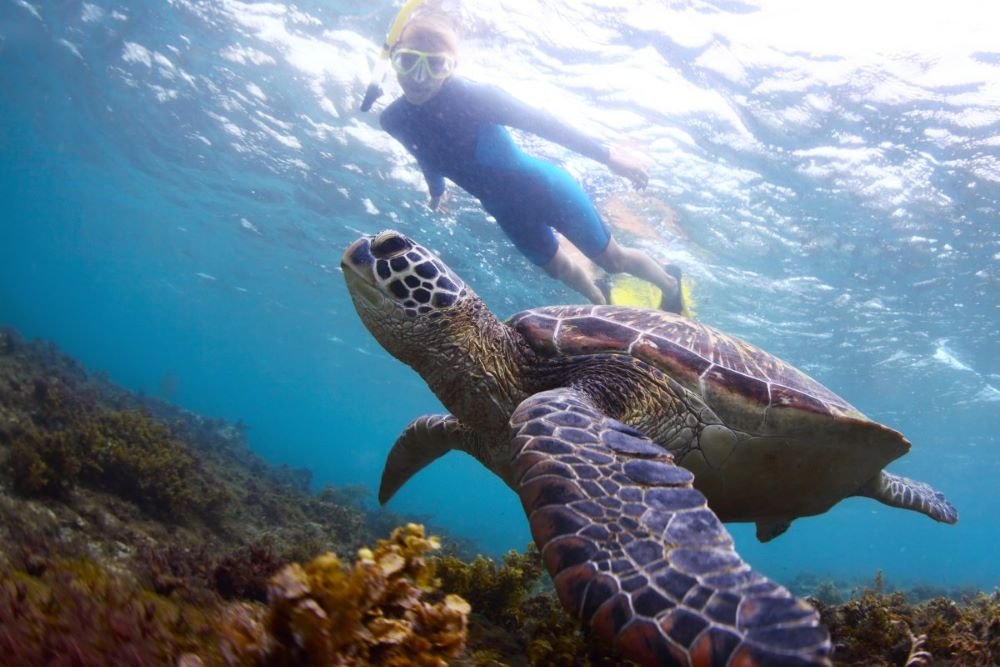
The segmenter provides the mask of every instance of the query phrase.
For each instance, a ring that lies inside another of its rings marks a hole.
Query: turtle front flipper
[[[513,486],[519,494],[535,540],[564,607],[590,625],[600,638],[619,647],[627,657],[644,665],[751,666],[829,665],[830,638],[814,608],[754,571],[736,553],[729,533],[708,506],[705,497],[692,486],[693,474],[674,464],[672,456],[632,427],[603,415],[586,394],[574,389],[564,388],[538,393],[522,402],[511,416]]]
[[[470,432],[452,415],[435,414],[422,416],[412,421],[404,430],[394,443],[386,460],[382,475],[378,497],[381,504],[385,504],[413,475],[452,449],[461,449],[470,437]]]
[[[920,512],[938,521],[954,525],[958,520],[958,512],[945,497],[943,493],[936,490],[928,484],[905,477],[882,471],[876,477],[863,486],[856,495],[869,497],[891,506]]]

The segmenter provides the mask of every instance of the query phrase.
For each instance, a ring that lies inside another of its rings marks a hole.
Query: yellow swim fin
[[[662,291],[653,284],[628,274],[615,274],[609,278],[606,296],[609,304],[629,307],[658,309],[662,299]]]
[[[682,279],[680,269],[674,265],[668,265],[665,270],[680,283],[680,293],[673,299],[667,300],[660,289],[652,283],[628,274],[620,274],[606,275],[600,286],[609,304],[638,308],[660,309],[693,318],[693,300],[691,294],[690,279]]]

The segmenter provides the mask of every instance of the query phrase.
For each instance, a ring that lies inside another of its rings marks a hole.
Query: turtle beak
[[[373,270],[375,259],[371,252],[371,243],[372,237],[365,236],[358,239],[347,248],[343,254],[341,260],[341,266],[347,276],[348,271],[359,275],[366,278],[368,282],[374,283],[373,276]]]
[[[373,237],[367,236],[360,238],[349,246],[342,255],[341,266],[349,291],[353,295],[361,296],[367,300],[372,302],[376,301],[377,296],[381,296],[376,283],[374,273],[375,259],[371,252],[371,241]]]

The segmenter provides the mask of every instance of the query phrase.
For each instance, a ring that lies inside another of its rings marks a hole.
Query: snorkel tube
[[[398,39],[403,28],[413,12],[425,0],[407,0],[393,21],[387,34],[381,51],[372,71],[372,76],[360,106],[361,112],[367,112],[382,93],[381,83],[384,79],[391,49]]]

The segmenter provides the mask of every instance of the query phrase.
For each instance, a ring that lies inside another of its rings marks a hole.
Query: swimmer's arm
[[[442,199],[445,193],[445,180],[443,176],[429,167],[425,165],[423,161],[418,158],[418,163],[422,171],[427,184],[429,197],[428,206],[433,212],[438,210]]]
[[[443,203],[448,199],[446,190],[442,195],[436,196],[432,196],[427,203],[428,208],[433,212],[442,213],[449,213],[449,208]]]
[[[429,199],[428,205],[431,210],[437,210],[445,190],[445,182],[443,176],[428,165],[414,150],[407,139],[407,127],[397,104],[393,102],[380,116],[380,123],[384,130],[400,142],[415,158],[423,174],[428,187]]]
[[[608,166],[615,173],[630,179],[640,189],[645,187],[648,182],[648,173],[637,155],[616,145],[608,146],[565,123],[546,111],[529,106],[499,88],[487,86],[476,86],[476,92],[483,109],[488,109],[494,116],[491,122],[527,131]]]
[[[613,173],[631,180],[637,189],[643,189],[647,186],[649,178],[648,172],[641,157],[636,153],[618,145],[610,145],[609,150],[609,157],[606,163]]]
[[[439,199],[444,194],[445,188],[445,179],[441,174],[425,166],[422,161],[418,160],[426,182],[428,186],[428,192],[430,197]]]
[[[564,122],[546,111],[527,105],[498,87],[478,84],[471,90],[476,97],[477,106],[490,122],[527,131],[606,165],[609,157],[609,150],[607,146]]]

